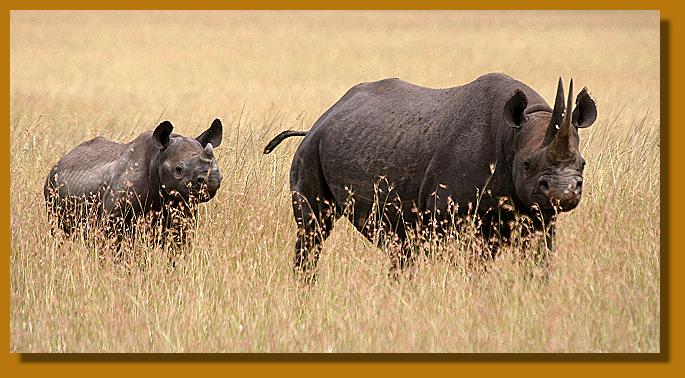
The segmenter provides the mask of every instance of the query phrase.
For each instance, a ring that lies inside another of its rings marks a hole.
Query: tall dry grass
[[[292,351],[613,352],[654,352],[659,350],[659,29],[657,13],[551,12],[498,13],[460,12],[15,12],[11,14],[10,224],[10,351],[197,351]],[[420,258],[413,279],[388,280],[389,256],[366,241],[346,220],[340,220],[324,246],[317,285],[303,290],[290,273],[295,234],[288,184],[288,170],[297,142],[290,139],[269,156],[260,154],[265,143],[280,129],[307,127],[353,84],[392,76],[427,86],[443,87],[463,84],[488,71],[502,71],[520,79],[551,100],[559,75],[588,86],[600,109],[597,124],[581,132],[582,150],[587,161],[584,197],[576,211],[560,216],[557,249],[548,281],[529,279],[512,253],[504,255],[475,277],[437,257]],[[201,207],[197,236],[179,265],[170,271],[163,252],[139,242],[133,247],[146,263],[134,268],[100,258],[84,239],[63,240],[51,236],[42,198],[42,182],[55,161],[81,141],[100,135],[124,142],[155,126],[160,118],[171,120],[182,135],[198,135],[215,116],[225,124],[224,144],[215,151],[225,180],[216,198]]]

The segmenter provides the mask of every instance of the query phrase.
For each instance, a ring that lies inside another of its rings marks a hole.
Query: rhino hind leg
[[[298,229],[293,266],[293,272],[307,283],[316,281],[316,269],[323,242],[327,239],[333,228],[334,223],[339,216],[336,205],[332,196],[321,193],[308,196],[302,193],[297,192],[293,194],[293,207]]]
[[[414,269],[417,252],[412,250],[412,245],[404,239],[401,243],[394,243],[388,246],[391,259],[391,263],[388,275],[389,278],[395,281],[399,281],[400,276],[405,273],[409,273],[409,279],[413,278],[415,272]]]

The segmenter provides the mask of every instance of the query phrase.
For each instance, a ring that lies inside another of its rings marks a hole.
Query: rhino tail
[[[276,148],[284,139],[295,136],[306,136],[309,131],[297,131],[287,130],[280,133],[267,144],[264,149],[264,154],[268,154]]]

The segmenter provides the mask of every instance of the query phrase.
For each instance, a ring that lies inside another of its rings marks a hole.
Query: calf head
[[[215,158],[213,149],[221,144],[222,138],[222,125],[220,119],[215,119],[209,128],[197,137],[193,138],[172,134],[173,126],[169,121],[162,122],[154,131],[152,137],[154,145],[159,151],[156,167],[159,179],[162,194],[180,198],[186,201],[190,200],[204,202],[214,197],[220,185],[222,178]]]
[[[505,105],[504,118],[506,122],[517,130],[514,138],[515,152],[512,173],[518,199],[529,208],[537,205],[543,211],[569,211],[576,207],[581,199],[585,161],[579,152],[579,138],[578,129],[588,127],[593,124],[597,116],[596,106],[585,88],[577,95],[575,108],[572,112],[573,81],[571,80],[567,103],[565,107],[563,85],[560,77],[553,112],[526,112],[527,100],[524,93],[517,90]]]

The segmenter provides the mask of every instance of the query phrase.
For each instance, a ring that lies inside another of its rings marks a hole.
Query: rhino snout
[[[196,187],[201,189],[204,188],[213,196],[220,186],[222,178],[221,174],[217,171],[214,171],[209,174],[204,174],[198,175],[195,179],[195,183]]]
[[[562,211],[567,211],[575,208],[578,204],[582,195],[582,186],[583,178],[575,176],[577,177],[544,177],[539,179],[538,184],[538,191],[545,196],[552,205],[556,205],[560,207]]]

